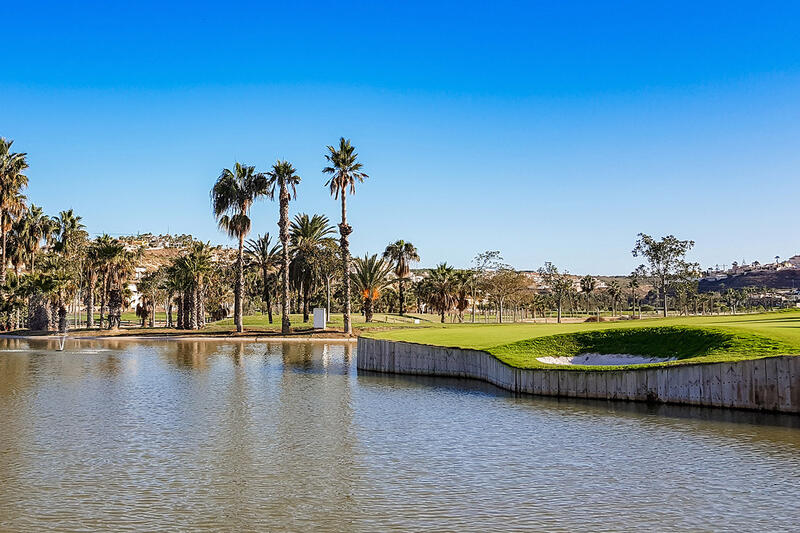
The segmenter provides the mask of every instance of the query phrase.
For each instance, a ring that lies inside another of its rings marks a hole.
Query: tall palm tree
[[[279,190],[279,204],[280,212],[278,224],[281,243],[282,247],[281,252],[282,284],[282,325],[281,330],[283,334],[288,334],[291,329],[289,300],[290,296],[289,273],[290,266],[289,249],[290,242],[289,227],[289,203],[291,198],[296,198],[296,185],[302,180],[296,173],[296,169],[287,161],[280,160],[273,165],[272,170],[268,173],[269,183],[271,190],[277,185]]]
[[[85,240],[88,235],[82,222],[82,217],[75,215],[72,208],[65,211],[61,211],[58,216],[53,218],[56,229],[56,242],[54,247],[57,252],[69,254],[76,252],[76,248]]]
[[[249,233],[251,226],[249,215],[252,204],[260,197],[272,196],[271,184],[263,173],[256,172],[254,167],[240,164],[236,161],[233,172],[227,168],[223,170],[212,188],[210,193],[213,211],[219,226],[223,230],[232,238],[238,239],[237,276],[234,293],[234,316],[237,332],[243,332],[243,319],[242,315],[244,276],[244,239]]]
[[[455,298],[455,281],[454,268],[446,263],[440,263],[436,268],[432,270],[426,281],[428,286],[429,295],[433,308],[439,311],[442,323],[445,323],[445,314],[453,305]]]
[[[344,333],[348,335],[352,334],[352,327],[350,318],[351,308],[350,295],[351,291],[350,280],[350,265],[349,236],[352,232],[352,227],[347,224],[347,218],[346,195],[349,189],[350,194],[355,194],[355,184],[362,181],[369,176],[362,171],[363,165],[357,161],[357,154],[350,142],[342,137],[339,142],[339,147],[327,146],[329,153],[325,156],[330,165],[323,169],[323,173],[332,175],[326,183],[335,199],[341,198],[341,222],[339,226],[341,246],[342,250],[344,299]]]
[[[87,315],[86,318],[86,324],[87,328],[94,328],[95,290],[99,275],[103,268],[101,257],[102,249],[98,238],[93,241],[87,248],[84,266],[86,279],[86,287],[85,302]]]
[[[317,272],[315,260],[322,251],[323,247],[333,240],[330,236],[334,234],[335,230],[331,225],[327,216],[316,214],[311,217],[307,214],[303,213],[296,215],[290,226],[290,235],[292,250],[292,259],[290,267],[292,277],[296,280],[299,290],[302,294],[302,306],[304,323],[309,321],[309,310],[308,306],[309,294],[317,280]]]
[[[189,300],[192,306],[190,313],[189,329],[198,329],[204,327],[205,323],[205,307],[204,302],[205,280],[212,267],[210,247],[207,243],[198,242],[193,244],[190,253],[183,257],[180,263],[184,270],[188,280]]]
[[[103,234],[95,240],[93,244],[95,256],[96,266],[100,274],[101,281],[100,290],[100,299],[99,326],[101,330],[104,325],[104,314],[106,313],[109,281],[109,277],[111,269],[111,265],[116,255],[120,253],[120,246],[117,241],[107,234]]]
[[[398,280],[399,314],[405,315],[404,296],[404,285],[405,279],[410,275],[410,263],[415,262],[420,260],[417,250],[413,244],[402,240],[399,240],[387,246],[383,254],[383,258],[391,262],[394,266],[394,272]]]
[[[389,275],[392,269],[392,265],[375,255],[369,256],[366,255],[362,258],[355,258],[354,263],[354,271],[351,276],[353,282],[360,292],[363,300],[363,309],[366,322],[371,322],[373,317],[373,304],[380,296],[380,291],[386,287],[391,281]]]
[[[272,244],[271,237],[269,233],[262,235],[258,235],[256,239],[249,239],[246,248],[247,256],[249,263],[259,269],[262,275],[263,289],[263,297],[267,310],[269,323],[273,324],[273,318],[271,298],[272,290],[272,277],[280,267],[281,246],[277,244]]]
[[[40,249],[42,241],[51,242],[53,234],[56,230],[55,224],[51,218],[45,215],[41,207],[31,204],[29,208],[21,219],[24,229],[21,233],[21,237],[27,257],[27,268],[30,273],[34,272],[36,252]]]
[[[11,151],[13,141],[0,137],[0,232],[1,236],[0,263],[0,283],[5,283],[7,261],[6,256],[7,234],[12,218],[21,213],[24,206],[25,197],[21,194],[21,190],[27,186],[28,182],[27,176],[23,174],[28,165],[25,153],[16,153]]]

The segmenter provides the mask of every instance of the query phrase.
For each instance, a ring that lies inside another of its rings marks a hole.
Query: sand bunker
[[[624,354],[609,354],[587,353],[575,356],[567,357],[554,357],[550,356],[537,358],[538,361],[546,364],[567,365],[589,365],[606,366],[629,365],[657,363],[674,360],[676,358],[663,358]]]

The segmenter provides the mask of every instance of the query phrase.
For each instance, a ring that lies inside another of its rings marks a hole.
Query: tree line
[[[381,253],[351,258],[348,241],[353,229],[347,220],[347,200],[368,177],[351,142],[341,137],[338,144],[325,147],[323,175],[331,196],[341,205],[341,220],[335,227],[325,215],[301,213],[289,217],[290,203],[296,201],[300,177],[291,162],[279,160],[264,172],[239,162],[221,171],[210,190],[211,210],[219,227],[238,244],[233,254],[185,235],[177,238],[184,251],[170,263],[150,272],[136,272],[145,252],[106,234],[90,240],[81,217],[69,209],[51,217],[26,199],[28,154],[13,151],[13,141],[0,138],[0,256],[1,326],[5,329],[24,327],[67,331],[69,310],[84,307],[86,328],[117,329],[133,297],[130,287],[134,282],[139,296],[136,314],[143,326],[155,327],[156,308],[163,307],[165,327],[200,330],[207,322],[232,316],[237,331],[243,331],[243,315],[261,312],[273,324],[274,314],[280,314],[282,332],[291,332],[291,314],[298,313],[307,324],[312,306],[343,312],[344,332],[352,332],[351,311],[355,309],[370,323],[377,311],[401,315],[432,313],[442,322],[512,321],[531,318],[583,314],[598,320],[603,310],[614,316],[626,308],[631,318],[659,309],[665,317],[670,310],[686,315],[780,306],[780,298],[766,289],[728,289],[704,294],[698,292],[699,265],[685,259],[695,242],[668,235],[660,239],[639,233],[631,255],[644,260],[625,280],[613,279],[603,287],[591,274],[578,278],[548,262],[532,276],[504,263],[499,250],[477,254],[469,268],[456,268],[443,262],[431,269],[411,269],[421,259],[415,245],[402,239],[390,243]],[[267,231],[250,238],[253,224],[249,214],[254,203],[262,199],[275,200],[277,195],[277,236]]]

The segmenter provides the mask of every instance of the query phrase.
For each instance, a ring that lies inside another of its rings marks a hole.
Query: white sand
[[[674,360],[674,358],[662,358],[625,354],[609,354],[588,353],[570,357],[552,357],[550,356],[537,358],[538,361],[548,364],[565,365],[592,365],[605,366],[628,365],[656,363]]]

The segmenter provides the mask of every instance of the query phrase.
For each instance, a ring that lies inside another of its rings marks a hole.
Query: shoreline
[[[336,337],[294,336],[292,337],[264,335],[223,336],[219,335],[94,335],[72,336],[68,334],[64,335],[24,335],[0,334],[0,339],[43,340],[59,340],[63,339],[67,341],[80,340],[104,341],[111,340],[159,340],[182,341],[226,341],[249,342],[357,342],[357,337],[346,337],[342,336]]]
[[[427,345],[398,341],[360,337],[356,354],[358,370],[382,373],[464,378],[480,380],[517,394],[693,405],[800,414],[800,355],[783,355],[726,362],[714,362],[658,367],[637,366],[627,369],[615,369],[519,368],[510,366],[485,350]]]

